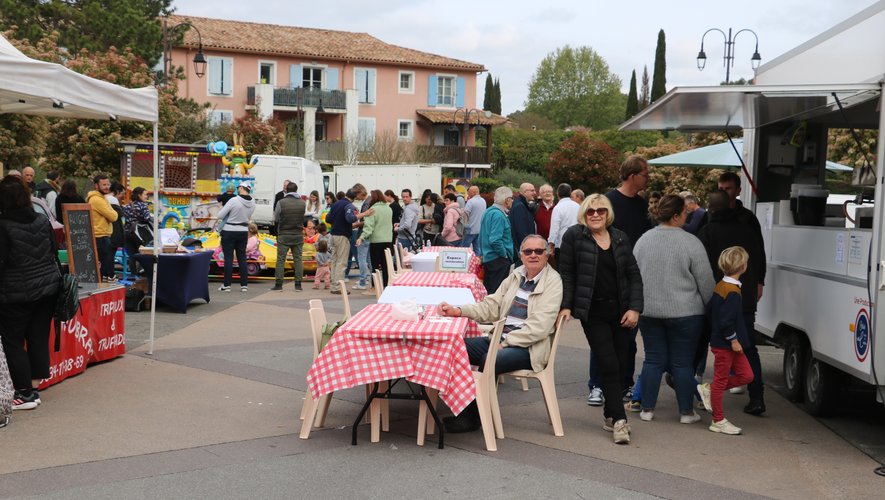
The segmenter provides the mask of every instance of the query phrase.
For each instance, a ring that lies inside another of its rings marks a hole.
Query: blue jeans
[[[364,241],[357,249],[357,257],[359,268],[359,284],[362,286],[368,286],[370,283],[370,276],[372,272],[372,269],[369,256],[369,247],[370,245],[368,241]]]
[[[669,366],[673,378],[680,414],[689,414],[693,413],[692,404],[697,382],[694,378],[694,356],[704,319],[703,314],[678,318],[670,318],[666,319],[641,316],[639,322],[639,329],[642,335],[645,349],[645,361],[641,373],[642,405],[644,409],[655,409],[662,376]]]
[[[409,251],[411,250],[411,242],[409,239],[405,238],[397,238],[397,242],[403,246],[404,250],[408,252]]]
[[[495,375],[525,369],[532,369],[529,352],[527,348],[514,347],[501,347],[498,352],[495,367]],[[487,337],[477,337],[465,339],[465,344],[471,365],[478,365],[482,372],[490,345],[490,339]]]
[[[478,234],[466,233],[468,234],[464,234],[461,243],[461,247],[467,248],[471,248],[476,256],[481,256],[479,249]]]

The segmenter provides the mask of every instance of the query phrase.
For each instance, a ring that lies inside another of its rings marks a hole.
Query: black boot
[[[481,428],[481,423],[477,403],[474,401],[463,410],[461,414],[456,417],[445,417],[443,420],[446,432],[453,433],[460,433],[473,432]]]
[[[745,413],[758,416],[762,414],[766,411],[766,407],[764,403],[764,400],[760,398],[761,399],[751,399],[749,403],[745,406],[743,410]]]
[[[301,292],[302,290],[302,283],[300,282],[295,282],[294,287],[295,291],[297,292]]]

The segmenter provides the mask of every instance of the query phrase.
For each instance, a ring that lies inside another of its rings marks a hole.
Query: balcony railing
[[[309,107],[318,108],[321,102],[324,109],[329,109],[342,110],[346,109],[346,95],[344,91],[330,90],[326,90],[310,87],[298,87],[294,88],[274,88],[273,101],[273,106],[300,107],[305,108]],[[247,105],[255,105],[255,87],[250,85],[247,89]]]
[[[345,152],[345,144],[340,141],[316,141],[314,145],[314,159],[318,161],[340,162],[344,162],[346,157]],[[287,154],[294,156],[305,156],[305,146],[303,140],[289,140],[286,145]]]
[[[486,164],[490,162],[487,156],[487,148],[483,147],[443,146],[418,145],[418,151],[422,158],[426,158],[426,161],[438,163],[465,163],[465,148],[467,152],[466,164]]]

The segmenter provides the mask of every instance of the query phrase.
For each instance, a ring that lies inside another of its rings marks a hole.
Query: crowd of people
[[[490,205],[474,185],[460,192],[452,184],[445,187],[442,196],[427,189],[416,198],[411,190],[368,190],[360,183],[339,194],[312,192],[303,196],[294,182],[286,181],[274,201],[274,227],[279,263],[293,255],[295,291],[302,291],[304,244],[317,249],[315,289],[323,286],[333,294],[352,293],[341,285],[355,268],[358,274],[352,290],[368,290],[372,272],[379,269],[386,285],[390,275],[385,254],[395,243],[415,252],[425,245],[468,247],[481,259],[487,298],[475,306],[455,307],[441,303],[442,314],[463,315],[481,321],[506,320],[496,371],[544,369],[557,323],[579,319],[590,348],[587,404],[603,407],[603,429],[612,432],[615,443],[630,443],[628,412],[638,412],[642,421],[653,421],[662,378],[675,388],[679,421],[688,425],[701,420],[696,408],[712,411],[711,431],[735,435],[742,430],[727,421],[722,410],[723,392],[747,384],[750,399],[743,411],[757,416],[765,411],[760,361],[750,334],[765,278],[765,258],[759,222],[739,201],[740,177],[726,172],[707,198],[706,211],[693,193],[665,194],[647,193],[649,169],[644,157],[631,156],[620,166],[620,186],[606,193],[586,194],[565,183],[556,186],[524,183],[516,190],[502,186],[494,191]],[[34,382],[48,375],[48,333],[59,268],[49,221],[35,216],[30,194],[45,198],[53,216],[61,215],[65,203],[90,204],[102,279],[114,280],[113,256],[120,245],[133,254],[152,234],[133,241],[129,235],[153,224],[143,188],[133,189],[130,203],[121,207],[122,186],[101,174],[92,179],[94,189],[81,198],[74,183],[51,171],[41,183],[35,185],[33,169],[27,168],[0,181],[0,318],[3,348],[13,387],[12,408],[27,409],[40,403]],[[251,183],[245,181],[223,195],[218,228],[225,260],[222,291],[231,291],[233,264],[238,262],[241,291],[248,291],[246,263],[258,237],[250,219],[255,208]],[[476,429],[480,421],[475,405],[445,423],[453,433]],[[472,363],[482,366],[489,339],[472,339],[466,345]],[[709,348],[716,357],[712,382],[702,384]],[[643,335],[644,363],[636,376],[637,333]],[[277,265],[273,290],[282,291],[286,265]],[[4,282],[24,276],[33,282],[29,287],[10,287]]]

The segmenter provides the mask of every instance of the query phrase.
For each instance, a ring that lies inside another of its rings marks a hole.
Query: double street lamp
[[[467,144],[467,132],[470,121],[471,114],[475,113],[476,121],[476,125],[479,127],[482,113],[487,118],[491,117],[491,111],[472,108],[457,108],[453,114],[453,124],[450,130],[457,131],[457,123],[459,123],[458,117],[459,113],[463,113],[463,118],[461,138],[463,145],[463,155],[465,174],[467,176],[468,149]]]
[[[756,44],[754,52],[751,58],[751,65],[755,76],[755,73],[761,62],[761,56],[758,50],[758,37],[755,32],[749,29],[742,29],[736,32],[732,36],[732,28],[728,28],[727,36],[723,30],[716,28],[711,28],[706,31],[702,37],[701,47],[697,57],[697,63],[699,70],[703,70],[705,66],[707,57],[704,51],[704,39],[707,34],[712,31],[716,31],[723,35],[725,41],[724,54],[723,58],[726,70],[726,84],[730,83],[730,69],[734,63],[734,46],[737,36],[743,32],[747,32],[752,33],[756,40]]]
[[[167,80],[169,74],[172,70],[172,61],[171,56],[173,40],[173,32],[177,29],[183,27],[188,27],[194,29],[198,36],[198,50],[193,59],[194,71],[198,78],[202,78],[206,73],[207,60],[203,52],[202,40],[201,33],[191,22],[185,21],[173,26],[169,27],[165,18],[163,24],[164,63],[163,72],[163,79],[164,85]]]

